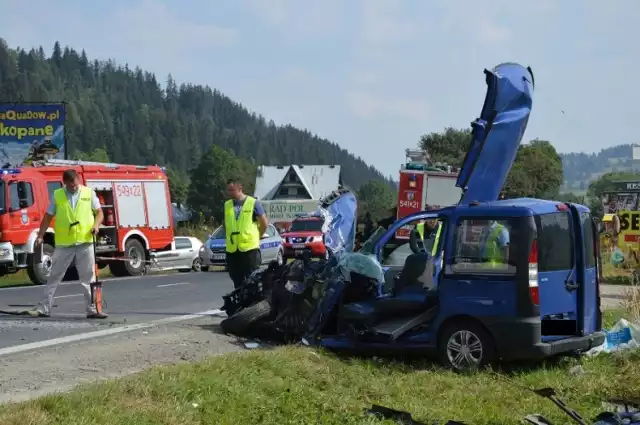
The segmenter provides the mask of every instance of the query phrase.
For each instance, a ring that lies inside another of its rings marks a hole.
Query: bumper
[[[533,360],[576,351],[586,351],[605,342],[605,332],[595,332],[589,335],[564,338],[545,342],[541,341],[541,319],[535,318],[522,318],[506,321],[491,321],[484,323],[494,337],[500,356],[506,360]]]
[[[13,264],[15,260],[14,255],[14,248],[12,242],[0,242],[0,264]]]
[[[312,256],[317,257],[324,257],[326,253],[326,247],[322,244],[318,244],[308,243],[302,248],[294,247],[290,244],[283,245],[283,252],[284,256],[290,258],[295,257],[299,257],[306,251],[310,251]]]
[[[199,256],[202,266],[226,266],[226,253],[213,253],[205,251],[200,253]]]

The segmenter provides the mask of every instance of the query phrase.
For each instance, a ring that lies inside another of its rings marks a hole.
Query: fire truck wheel
[[[51,268],[51,258],[54,251],[54,247],[47,243],[43,243],[43,253],[42,264],[36,264],[34,255],[29,255],[29,261],[27,271],[28,276],[34,285],[41,285],[45,284]]]
[[[132,276],[136,276],[140,275],[144,272],[146,261],[146,255],[145,250],[141,242],[135,239],[129,239],[125,245],[125,255],[129,260],[124,262],[124,265],[127,275]]]

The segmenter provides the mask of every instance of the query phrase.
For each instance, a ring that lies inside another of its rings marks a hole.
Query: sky
[[[13,47],[44,46],[49,53],[55,40],[78,50],[85,49],[91,59],[111,59],[154,72],[162,82],[170,73],[178,81],[209,85],[276,123],[304,128],[345,148],[388,175],[396,176],[406,148],[415,148],[422,134],[442,131],[447,127],[466,128],[479,115],[486,90],[483,71],[503,62],[518,62],[533,69],[536,84],[533,109],[524,140],[538,138],[551,141],[559,152],[592,152],[623,143],[640,143],[634,127],[639,112],[640,85],[635,74],[640,67],[640,0],[541,0],[529,1],[483,0],[128,0],[93,1],[0,0],[0,35]]]

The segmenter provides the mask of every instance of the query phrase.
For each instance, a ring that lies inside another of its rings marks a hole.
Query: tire
[[[210,268],[209,266],[201,266],[201,272],[208,272]]]
[[[479,323],[471,321],[460,321],[446,325],[440,336],[438,343],[438,358],[441,365],[457,372],[472,372],[483,368],[493,363],[497,360],[497,350],[492,336]],[[467,347],[467,353],[469,357],[463,358],[458,362],[456,360],[456,353],[460,353],[455,346]]]
[[[42,285],[46,283],[51,267],[51,256],[53,255],[54,247],[50,244],[44,242],[42,248],[43,254],[42,263],[36,264],[34,255],[29,255],[27,270],[28,277],[34,285]]]
[[[242,310],[222,321],[220,325],[224,333],[227,334],[241,335],[250,330],[252,326],[262,319],[268,317],[271,313],[271,306],[268,300],[263,300],[255,304]]]
[[[130,276],[139,276],[144,274],[146,262],[147,259],[145,250],[141,242],[136,239],[128,239],[125,245],[124,257],[128,259],[124,261],[120,260],[116,260],[111,263],[109,267],[113,275],[117,277]],[[136,260],[133,261],[129,260],[132,258]]]

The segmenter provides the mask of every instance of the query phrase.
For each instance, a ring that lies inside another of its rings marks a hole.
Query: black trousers
[[[232,281],[236,289],[243,285],[246,278],[254,271],[260,267],[261,263],[261,253],[259,249],[255,249],[243,252],[237,251],[233,253],[226,253],[226,260],[227,270]]]

